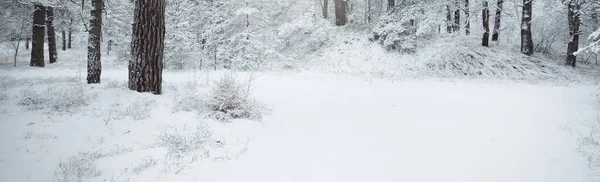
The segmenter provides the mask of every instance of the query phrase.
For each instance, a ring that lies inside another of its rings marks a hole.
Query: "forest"
[[[104,182],[159,181],[399,181],[600,181],[600,0],[43,0],[0,0],[0,170],[0,181]]]

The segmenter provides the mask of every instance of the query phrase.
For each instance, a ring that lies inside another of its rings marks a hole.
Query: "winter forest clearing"
[[[600,181],[600,65],[600,2],[589,0],[274,0],[90,0],[84,1],[50,0],[0,0],[0,156],[0,181],[104,182],[199,181],[358,181],[518,181],[527,182]]]

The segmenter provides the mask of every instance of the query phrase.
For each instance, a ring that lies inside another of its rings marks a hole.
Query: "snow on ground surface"
[[[164,95],[157,96],[129,91],[126,87],[127,74],[126,68],[112,64],[115,57],[103,57],[102,85],[85,85],[84,52],[71,51],[58,55],[63,57],[58,63],[41,68],[27,67],[27,56],[23,55],[18,68],[2,63],[0,70],[0,181],[182,181],[312,181],[493,181],[532,182],[595,181],[599,179],[598,166],[593,164],[600,148],[595,139],[599,109],[597,85],[586,83],[539,83],[531,84],[502,81],[451,79],[409,79],[397,81],[312,71],[239,73],[238,78],[243,81],[254,75],[252,95],[272,109],[259,121],[239,119],[224,123],[203,117],[201,107],[212,84],[206,80],[218,80],[223,72],[164,71]]]

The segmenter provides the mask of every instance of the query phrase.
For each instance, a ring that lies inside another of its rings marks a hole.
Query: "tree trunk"
[[[335,5],[336,25],[339,26],[344,26],[347,22],[347,14],[346,12],[348,7],[347,0],[336,0],[334,1]]]
[[[44,52],[45,20],[46,15],[45,8],[42,4],[37,3],[34,5],[35,11],[34,9],[33,27],[32,38],[32,42],[31,57],[30,66],[39,67],[45,67],[44,58]]]
[[[65,51],[66,51],[66,31],[64,30],[62,30],[62,50]]]
[[[48,40],[49,63],[55,63],[57,60],[57,54],[56,39],[56,35],[55,30],[53,24],[54,14],[53,7],[48,6],[47,8],[46,6],[46,24]]]
[[[482,19],[483,17],[483,29],[484,29],[482,41],[482,45],[486,47],[490,46],[489,45],[489,11],[488,4],[487,0],[483,2]]]
[[[135,0],[134,20],[132,34],[132,45],[131,54],[132,58],[129,63],[129,80],[128,85],[129,89],[141,92],[151,92],[158,95],[162,93],[162,80],[163,58],[164,49],[165,27],[164,17],[165,11],[165,0]]]
[[[30,49],[29,48],[29,43],[31,38],[30,38],[28,35],[26,39],[25,46],[26,50]]]
[[[524,54],[529,56],[533,54],[533,44],[531,28],[532,10],[532,1],[534,0],[523,0],[523,5],[521,29],[521,52]]]
[[[460,30],[460,5],[459,0],[455,0],[455,6],[456,8],[454,12],[454,22],[453,27],[454,32],[459,32]]]
[[[503,0],[497,0],[497,4],[495,16],[494,28],[492,36],[492,41],[498,41],[500,28],[501,22],[501,15],[503,7]]]
[[[322,8],[323,18],[326,19],[328,18],[328,1],[330,0],[323,0],[323,4]]]
[[[72,30],[73,29],[69,28],[68,33],[68,41],[67,48],[70,49],[73,47],[71,45],[72,41]]]
[[[87,83],[89,84],[100,83],[101,75],[101,46],[100,39],[101,41],[102,22],[102,18],[103,0],[92,0],[92,8],[91,14],[89,36],[88,40],[87,71]]]
[[[111,52],[113,40],[110,40],[106,43],[108,44],[107,47],[107,55],[110,55],[110,50]]]
[[[576,57],[574,54],[579,48],[579,36],[580,32],[579,30],[581,21],[580,18],[580,9],[579,2],[576,2],[572,1],[568,3],[568,18],[570,39],[568,44],[566,64],[571,66],[574,67],[576,66]]]
[[[446,5],[446,23],[447,31],[448,33],[452,33],[452,19],[450,5]]]
[[[395,1],[397,0],[387,0],[388,2],[387,10],[390,11],[392,11],[395,7]]]
[[[470,35],[470,7],[469,0],[465,0],[465,15],[466,23],[465,27],[466,35]]]

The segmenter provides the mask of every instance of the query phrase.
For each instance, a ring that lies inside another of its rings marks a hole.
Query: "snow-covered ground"
[[[223,72],[183,71],[164,71],[164,95],[159,96],[129,91],[126,87],[127,73],[125,67],[114,64],[115,56],[105,56],[101,85],[85,85],[84,52],[71,51],[59,52],[60,62],[41,68],[27,67],[28,57],[24,54],[18,68],[2,63],[0,70],[0,181],[182,181],[261,181],[265,182],[296,181],[491,181],[532,182],[595,181],[599,179],[596,162],[599,149],[597,142],[597,119],[600,113],[597,85],[586,83],[567,84],[554,82],[529,84],[506,81],[419,78],[398,81],[316,71],[237,73],[240,81],[252,80],[252,96],[269,107],[261,121],[238,119],[224,123],[205,117],[201,109],[215,80],[220,78]]]

